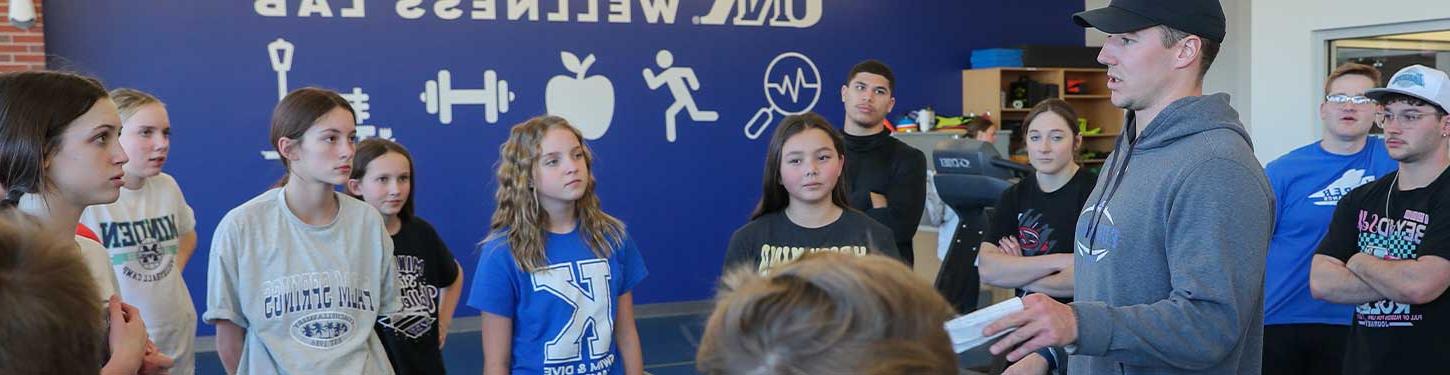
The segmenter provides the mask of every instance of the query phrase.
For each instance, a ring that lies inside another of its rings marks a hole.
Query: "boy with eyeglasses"
[[[1398,170],[1343,195],[1313,259],[1310,286],[1314,298],[1334,303],[1356,304],[1342,360],[1344,374],[1436,373],[1444,355],[1450,352],[1450,299],[1442,297],[1450,281],[1450,221],[1442,216],[1450,215],[1450,179],[1446,172],[1450,164],[1450,116],[1445,112],[1450,100],[1450,78],[1444,72],[1415,64],[1394,74],[1387,88],[1370,90],[1364,95],[1382,104],[1375,122],[1384,129],[1387,154],[1398,162]]]
[[[1364,94],[1379,85],[1381,74],[1374,67],[1348,62],[1336,68],[1327,78],[1324,90],[1325,98],[1318,108],[1325,136],[1320,140],[1296,149],[1269,163],[1264,169],[1275,194],[1275,226],[1267,255],[1264,286],[1264,345],[1263,374],[1339,374],[1352,306],[1315,300],[1309,290],[1310,265],[1317,244],[1327,230],[1336,205],[1342,197],[1353,189],[1395,170],[1396,162],[1388,156],[1383,140],[1369,135],[1375,117],[1376,103]]]

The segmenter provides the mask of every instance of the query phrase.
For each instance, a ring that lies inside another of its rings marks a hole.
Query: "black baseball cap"
[[[1159,25],[1163,25],[1220,43],[1224,41],[1226,33],[1226,19],[1221,5],[1218,0],[1112,0],[1107,7],[1084,11],[1074,14],[1073,19],[1078,26],[1096,28],[1104,32],[1112,34],[1132,32]]]

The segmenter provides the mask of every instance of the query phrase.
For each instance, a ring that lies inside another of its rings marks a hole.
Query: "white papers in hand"
[[[953,319],[945,323],[945,327],[952,342],[955,352],[961,353],[973,348],[987,343],[1015,329],[1016,328],[1007,329],[989,337],[984,337],[982,333],[985,327],[993,322],[1013,313],[1018,312],[1024,309],[1021,299],[1015,297],[1010,299]]]

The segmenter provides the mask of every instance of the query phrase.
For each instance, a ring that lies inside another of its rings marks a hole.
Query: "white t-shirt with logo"
[[[195,216],[173,177],[164,173],[145,180],[141,188],[136,190],[122,188],[119,199],[114,203],[87,207],[81,217],[81,223],[96,233],[109,256],[108,265],[114,272],[122,298],[139,309],[151,339],[162,352],[176,360],[171,373],[177,375],[194,374],[193,342],[196,334],[196,311],[176,261],[180,236],[194,232]]]
[[[106,301],[119,290],[118,283],[110,266],[110,258],[104,248],[98,243],[93,240],[76,234],[74,238],[83,260],[87,267],[97,287],[98,301]],[[17,205],[20,210],[27,213],[40,212],[45,212],[47,204],[40,194],[23,194]],[[66,230],[73,230],[75,227],[67,227]]]
[[[379,316],[396,314],[402,308],[391,239],[377,210],[358,200],[335,192],[340,207],[334,222],[319,227],[303,223],[286,205],[282,187],[266,192],[230,211],[219,223],[212,242],[209,259],[207,305],[203,318],[210,323],[225,319],[245,329],[245,341],[237,372],[247,374],[295,373],[338,374],[393,374],[387,353],[371,327]]]
[[[111,295],[116,294],[118,289],[116,278],[111,270],[109,258],[104,248],[98,242],[76,234],[74,238],[83,259],[97,287],[99,301],[108,301]]]

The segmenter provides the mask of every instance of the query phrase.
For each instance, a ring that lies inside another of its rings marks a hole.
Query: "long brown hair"
[[[994,124],[988,117],[972,117],[964,126],[963,129],[966,133],[966,136],[976,140],[977,134],[990,130]]]
[[[625,225],[617,219],[603,212],[595,190],[596,186],[592,168],[594,157],[580,132],[563,118],[555,116],[539,116],[512,127],[508,139],[499,148],[499,157],[496,167],[497,189],[495,195],[496,206],[485,243],[500,238],[506,238],[511,252],[520,268],[528,272],[540,270],[549,264],[545,250],[547,235],[545,227],[549,221],[548,213],[542,208],[532,187],[534,166],[541,156],[541,142],[548,131],[555,129],[568,129],[577,139],[584,152],[585,162],[590,171],[585,180],[587,186],[582,196],[574,202],[575,215],[579,222],[579,228],[586,243],[597,257],[606,258],[625,240]]]
[[[761,198],[749,219],[753,220],[765,215],[783,210],[790,202],[789,193],[782,184],[780,168],[784,144],[791,137],[811,129],[816,129],[825,132],[831,140],[836,153],[844,160],[844,137],[826,119],[814,112],[798,115],[786,116],[777,126],[769,143],[763,177]],[[850,208],[847,198],[847,186],[838,179],[833,186],[830,199],[832,203],[844,209]]]
[[[1078,115],[1073,107],[1069,103],[1064,100],[1055,98],[1050,98],[1040,102],[1031,109],[1029,113],[1025,116],[1022,124],[1021,133],[1026,134],[1031,123],[1038,117],[1044,114],[1050,113],[1058,116],[1064,120],[1073,135],[1079,135],[1081,130],[1077,124]]]
[[[277,147],[281,138],[300,140],[309,128],[326,114],[336,108],[342,108],[347,110],[349,114],[356,115],[350,104],[336,92],[316,87],[303,87],[295,90],[287,94],[276,106],[272,115],[269,138],[271,144],[279,154],[284,151]],[[290,161],[285,157],[279,158],[287,170],[274,187],[285,186],[290,172]]]
[[[89,111],[99,100],[107,97],[107,93],[99,81],[92,78],[68,73],[45,71],[32,71],[0,74],[0,184],[5,190],[0,199],[0,207],[14,207],[24,193],[40,193],[48,183],[44,171],[45,161],[59,152],[61,136],[69,124]]]
[[[103,314],[104,307],[97,299],[97,286],[89,275],[90,271],[81,258],[81,254],[73,249],[74,243],[47,241],[39,222],[16,210],[2,210],[0,214],[0,318],[0,337],[5,337],[8,342],[0,347],[0,374],[66,374],[95,373],[101,362],[106,340]]]
[[[957,360],[943,326],[955,313],[943,298],[899,261],[876,255],[862,257],[836,253],[810,253],[796,261],[777,267],[764,277],[748,266],[733,270],[722,279],[722,287],[700,343],[696,359],[698,371],[710,375],[759,374],[957,374]]]
[[[417,177],[412,156],[402,145],[394,141],[378,138],[371,138],[358,143],[355,148],[352,168],[349,179],[361,181],[365,178],[368,166],[372,161],[389,153],[396,153],[401,155],[408,161],[409,185],[409,194],[397,215],[402,222],[408,222],[413,218],[414,208],[414,200]],[[359,195],[352,195],[360,200],[364,199]]]

